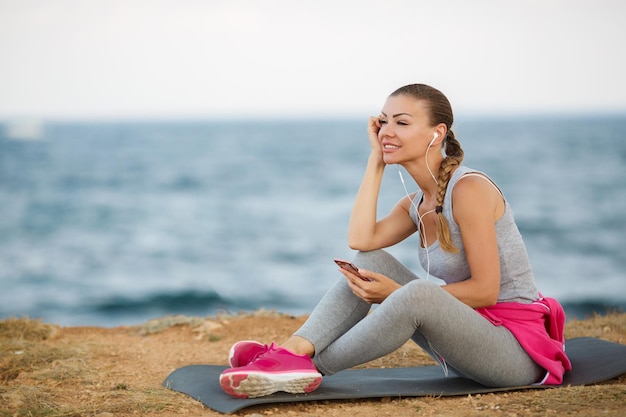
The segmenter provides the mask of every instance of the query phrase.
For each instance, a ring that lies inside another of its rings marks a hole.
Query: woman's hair
[[[391,96],[405,95],[419,100],[423,100],[427,105],[431,126],[435,126],[441,123],[445,124],[447,128],[447,133],[444,139],[444,150],[446,155],[440,166],[437,179],[438,188],[436,201],[437,225],[437,237],[443,250],[454,253],[458,252],[451,239],[448,223],[442,212],[444,198],[451,175],[452,170],[462,162],[464,155],[462,148],[451,128],[453,123],[453,113],[450,103],[444,94],[438,90],[425,84],[411,84],[400,88],[393,92]]]

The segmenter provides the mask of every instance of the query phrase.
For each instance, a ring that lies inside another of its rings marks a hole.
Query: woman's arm
[[[460,229],[462,239],[470,269],[471,277],[464,281],[442,286],[451,294],[471,307],[476,308],[494,305],[498,299],[500,287],[500,267],[498,246],[495,227],[496,222],[504,212],[504,200],[500,193],[485,179],[473,176],[461,179],[453,189],[453,212],[454,218]]]
[[[408,214],[410,203],[406,197],[400,201],[384,219],[377,221],[377,207],[380,188],[382,182],[385,166],[382,155],[381,145],[378,137],[379,125],[378,118],[372,117],[369,122],[368,133],[371,147],[371,151],[362,181],[354,202],[348,228],[348,244],[352,249],[366,251],[378,249],[390,246],[404,239],[417,229]]]

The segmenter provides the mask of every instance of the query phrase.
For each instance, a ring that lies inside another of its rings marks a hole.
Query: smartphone
[[[348,261],[340,259],[334,259],[334,262],[338,265],[343,269],[348,271],[351,272],[356,275],[361,279],[365,281],[370,281],[370,279],[363,276],[359,274],[358,269],[355,265]]]

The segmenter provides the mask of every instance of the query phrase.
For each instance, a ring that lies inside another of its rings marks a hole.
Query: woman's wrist
[[[368,159],[368,164],[375,164],[373,165],[382,169],[386,166],[385,162],[383,161],[382,154],[375,152],[371,152]]]

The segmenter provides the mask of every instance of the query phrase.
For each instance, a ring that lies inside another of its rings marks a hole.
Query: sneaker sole
[[[220,376],[220,384],[223,390],[233,397],[240,398],[255,398],[269,395],[279,391],[282,391],[294,394],[299,394],[311,392],[318,388],[322,381],[322,375],[318,373],[304,372],[294,372],[282,374],[273,374],[257,372],[247,372],[245,373],[231,373]]]

